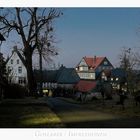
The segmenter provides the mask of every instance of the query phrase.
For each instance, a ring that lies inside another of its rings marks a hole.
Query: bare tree
[[[19,53],[21,52],[17,50],[17,53],[25,66],[27,70],[28,86],[30,93],[34,94],[36,90],[36,86],[37,86],[34,78],[32,64],[32,57],[33,53],[36,48],[38,44],[37,39],[41,31],[49,24],[57,18],[60,17],[61,13],[58,9],[52,9],[41,8],[43,9],[35,8],[20,8],[8,9],[3,8],[2,10],[1,8],[0,23],[0,31],[5,35],[9,36],[9,32],[10,34],[13,30],[19,36],[22,42],[24,47],[23,52],[23,54]]]
[[[39,79],[40,79],[39,88],[40,94],[42,94],[43,76],[43,72],[42,69],[43,59],[48,62],[52,61],[52,58],[50,57],[57,55],[58,55],[58,51],[55,46],[56,42],[55,40],[53,28],[51,23],[50,26],[48,23],[47,28],[47,29],[43,35],[39,35],[39,37],[37,37],[37,40],[38,44],[36,49],[38,54],[39,54],[39,72],[40,70]]]
[[[135,54],[136,59],[137,63],[137,69],[139,69],[140,71],[140,49],[139,46]]]
[[[122,50],[120,57],[120,67],[125,70],[126,74],[126,75],[127,91],[132,93],[133,92],[134,92],[135,83],[134,81],[135,77],[135,73],[134,70],[136,70],[138,65],[138,63],[137,59],[136,54],[132,49],[133,48],[125,48],[125,46]]]

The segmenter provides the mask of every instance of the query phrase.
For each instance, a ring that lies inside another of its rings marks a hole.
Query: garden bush
[[[17,84],[8,84],[6,89],[5,90],[4,94],[4,98],[23,98],[28,95],[28,91],[27,88]]]

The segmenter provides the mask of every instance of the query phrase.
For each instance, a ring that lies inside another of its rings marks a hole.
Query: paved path
[[[102,113],[104,112],[92,110],[82,105],[69,103],[65,101],[58,98],[48,98],[47,100],[48,104],[53,111],[54,111],[64,124],[65,124],[66,128],[129,128],[139,128],[140,126],[140,119],[138,118],[124,118],[120,116],[118,116],[114,114]]]

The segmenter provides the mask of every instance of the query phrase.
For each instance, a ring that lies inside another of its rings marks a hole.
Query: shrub
[[[27,88],[17,84],[8,84],[6,89],[4,93],[4,98],[23,98],[28,95],[28,93]]]

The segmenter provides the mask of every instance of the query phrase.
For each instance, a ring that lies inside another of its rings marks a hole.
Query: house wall
[[[19,57],[16,52],[13,52],[12,56],[11,56],[6,65],[6,68],[9,75],[9,81],[12,83],[14,83],[22,85],[26,85],[27,83],[27,72],[25,67]]]
[[[84,79],[95,80],[95,73],[93,72],[94,73],[90,72],[78,72],[78,76],[79,74],[80,79]]]
[[[57,86],[57,83],[49,82],[45,82],[44,84],[43,82],[43,86],[44,90],[45,88],[49,89],[53,88],[57,88],[58,84]],[[39,86],[39,83],[38,84]]]
[[[58,84],[58,87],[69,89],[73,89],[74,84]]]
[[[78,76],[79,74],[80,79],[84,79],[95,80],[96,76],[95,78],[95,74],[94,70],[90,69],[86,63],[84,59],[82,59],[76,69]]]

